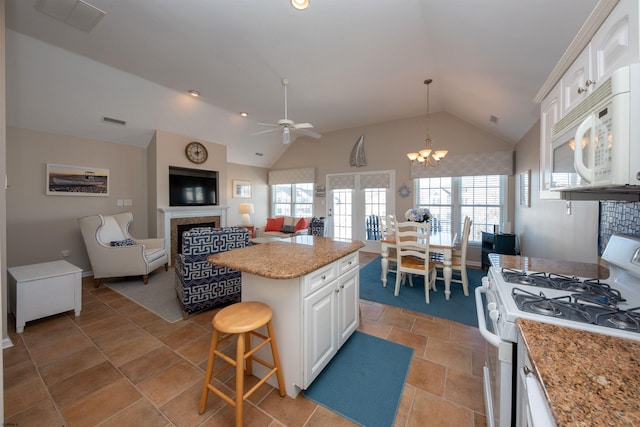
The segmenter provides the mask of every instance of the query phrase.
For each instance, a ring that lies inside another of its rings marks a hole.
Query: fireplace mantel
[[[162,232],[162,236],[165,240],[165,247],[169,256],[170,264],[173,264],[173,260],[176,255],[172,249],[171,226],[172,219],[189,218],[193,218],[220,217],[220,227],[225,227],[227,222],[226,219],[228,207],[212,206],[199,206],[197,207],[170,207],[158,208],[161,216]]]

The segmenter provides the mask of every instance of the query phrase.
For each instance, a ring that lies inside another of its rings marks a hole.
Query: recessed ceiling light
[[[255,155],[261,157],[264,155],[264,154],[260,152],[256,152]]]
[[[198,97],[200,96],[200,92],[196,90],[189,90],[188,93],[194,97]]]
[[[310,0],[291,0],[291,3],[294,8],[300,10],[304,10],[308,8]]]
[[[240,115],[243,117],[248,117],[248,113],[246,112],[240,112]]]

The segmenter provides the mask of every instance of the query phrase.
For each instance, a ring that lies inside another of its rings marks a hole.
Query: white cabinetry
[[[626,65],[640,61],[640,6],[638,0],[621,0],[604,19],[586,46],[566,70],[556,85],[541,102],[541,111],[540,124],[541,128],[540,173],[540,199],[561,199],[561,192],[550,191],[552,159],[551,144],[551,132],[554,125],[571,111],[616,70]]]
[[[287,280],[271,279],[242,272],[242,301],[261,301],[270,305],[274,313],[273,320],[287,394],[294,399],[301,389],[306,389],[335,355],[339,349],[359,326],[359,256],[357,250],[302,277]],[[260,365],[254,364],[254,374],[262,378],[266,373]],[[262,349],[260,355],[269,361],[268,351],[262,355]],[[275,379],[271,378],[267,381],[275,386]]]
[[[560,192],[556,192],[550,191],[552,179],[551,168],[551,133],[553,125],[560,119],[560,107],[561,103],[560,88],[561,86],[559,82],[548,96],[544,99],[541,105],[540,132],[541,132],[540,139],[540,199],[560,199]]]
[[[517,391],[516,414],[516,425],[523,427],[555,427],[556,423],[549,406],[541,383],[533,370],[533,365],[526,347],[520,330],[518,330],[518,342]]]

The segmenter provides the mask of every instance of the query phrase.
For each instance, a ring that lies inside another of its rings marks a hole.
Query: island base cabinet
[[[335,355],[341,346],[359,326],[359,285],[358,252],[349,255],[300,278],[280,280],[267,278],[242,272],[242,301],[260,301],[269,305],[273,311],[273,323],[287,395],[292,398],[296,397],[302,389],[306,389]],[[268,371],[265,367],[259,364],[253,364],[253,374],[260,378],[264,377]],[[271,362],[270,349],[266,346],[257,352],[258,357]],[[277,388],[276,376],[271,376],[266,382]],[[267,329],[263,327],[259,331],[265,335]]]
[[[316,292],[304,298],[305,327],[304,342],[305,357],[304,366],[304,388],[306,389],[335,355],[339,349],[359,326],[359,314],[358,269],[348,273]]]

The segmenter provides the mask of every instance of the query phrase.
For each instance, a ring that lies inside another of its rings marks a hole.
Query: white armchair
[[[96,287],[100,286],[102,279],[112,277],[118,277],[142,275],[144,284],[148,284],[148,274],[164,265],[164,270],[168,271],[168,256],[163,238],[135,239],[128,232],[129,225],[134,221],[131,211],[113,215],[94,215],[82,217],[78,219],[82,234],[87,250],[93,272]]]

